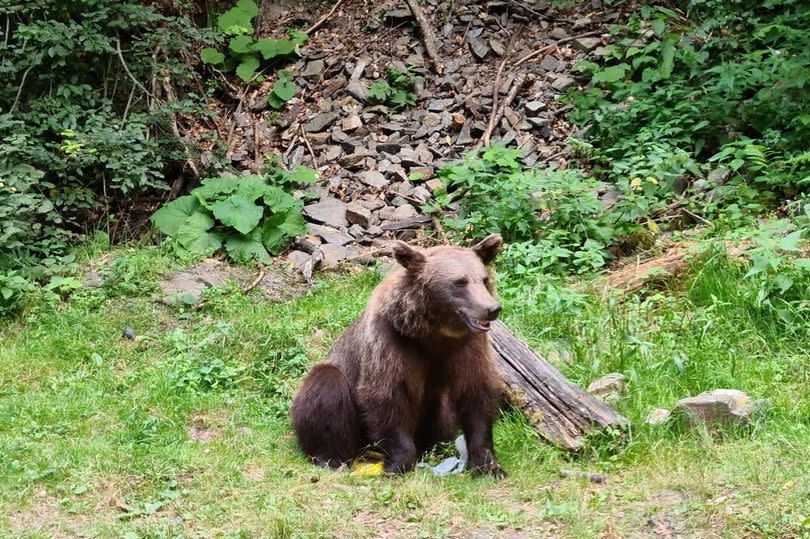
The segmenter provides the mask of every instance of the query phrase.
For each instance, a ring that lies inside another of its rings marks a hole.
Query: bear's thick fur
[[[357,457],[364,446],[374,445],[385,454],[385,469],[388,473],[412,470],[419,455],[437,443],[451,439],[459,426],[465,435],[469,454],[468,467],[473,473],[488,473],[499,479],[506,475],[494,456],[492,430],[502,386],[494,364],[487,331],[501,310],[494,298],[494,277],[490,265],[501,245],[501,237],[493,234],[469,249],[440,246],[421,251],[397,241],[393,250],[399,265],[376,287],[363,314],[346,330],[327,355],[326,361],[313,367],[292,399],[292,421],[300,447],[316,463],[337,467]]]

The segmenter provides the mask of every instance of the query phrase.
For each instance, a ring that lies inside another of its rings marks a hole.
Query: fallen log
[[[628,421],[613,409],[565,378],[559,371],[538,355],[519,339],[500,320],[491,324],[490,337],[498,367],[506,386],[506,397],[525,413],[530,422],[546,440],[568,450],[575,450],[581,447],[586,435],[593,434],[608,428],[622,428],[628,426]]]

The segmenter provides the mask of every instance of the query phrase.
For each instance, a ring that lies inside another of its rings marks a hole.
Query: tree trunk
[[[494,321],[491,326],[490,337],[495,352],[495,358],[506,387],[507,396],[511,402],[523,410],[531,423],[545,439],[568,450],[578,449],[582,445],[585,436],[609,428],[621,428],[627,426],[627,420],[610,407],[568,380],[555,368],[539,356],[520,340],[500,321]]]

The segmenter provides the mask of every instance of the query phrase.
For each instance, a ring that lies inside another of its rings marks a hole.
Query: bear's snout
[[[496,320],[502,308],[500,304],[496,304],[486,309],[487,319],[491,321]]]

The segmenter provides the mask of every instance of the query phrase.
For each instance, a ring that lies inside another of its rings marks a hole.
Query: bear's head
[[[394,257],[404,269],[405,289],[413,292],[412,296],[419,299],[419,305],[415,307],[441,327],[441,332],[447,335],[460,335],[470,332],[487,332],[490,328],[490,323],[498,317],[501,307],[493,296],[495,289],[494,276],[491,265],[502,243],[501,236],[494,233],[470,248],[440,246],[424,250],[418,250],[402,242],[395,242],[393,250]]]

